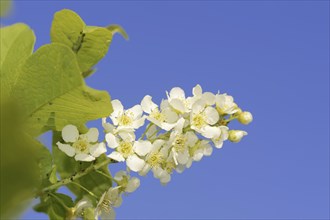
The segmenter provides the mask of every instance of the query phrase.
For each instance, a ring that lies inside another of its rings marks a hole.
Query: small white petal
[[[115,152],[109,153],[111,154],[106,157],[108,157],[119,162],[121,162],[125,161],[125,159],[119,152],[113,151]]]
[[[76,141],[77,140],[79,136],[79,132],[76,126],[72,125],[66,125],[62,130],[62,137],[65,142],[72,142],[72,143]]]
[[[125,175],[126,177],[127,175],[127,173],[126,172],[121,170],[122,171],[119,171],[115,174],[114,179],[114,180],[119,181],[121,181]]]
[[[57,145],[61,151],[63,151],[67,156],[72,157],[75,155],[75,147],[74,149],[71,145],[67,144],[63,144],[59,142],[57,142]]]
[[[189,157],[189,153],[187,150],[182,153],[178,153],[177,159],[180,164],[186,164],[188,161]]]
[[[204,100],[199,100],[195,102],[192,107],[192,112],[193,114],[197,114],[203,111],[205,107],[206,104]]]
[[[172,88],[169,94],[170,98],[173,99],[185,99],[185,92],[179,87],[176,87]]]
[[[205,156],[209,156],[212,155],[213,150],[212,146],[211,146],[208,144],[207,144],[204,149],[203,152],[203,153]]]
[[[215,138],[219,137],[219,136],[221,132],[220,128],[216,127],[206,126],[201,130],[201,133],[204,137],[209,138],[213,138],[211,139]]]
[[[98,141],[99,132],[97,128],[90,128],[88,132],[85,134],[87,138],[88,141],[90,142],[94,142]]]
[[[134,151],[140,156],[144,156],[151,151],[152,147],[152,143],[151,145],[150,141],[138,140],[140,141],[135,141],[134,145],[133,146]]]
[[[192,92],[194,96],[201,97],[202,95],[202,87],[198,84],[193,88]]]
[[[148,95],[146,95],[141,102],[141,106],[143,111],[149,114],[155,109],[158,107],[152,100],[152,97]]]
[[[105,143],[101,142],[102,143],[98,143],[90,147],[89,150],[90,154],[94,157],[99,157],[99,156],[107,151],[106,148]]]
[[[186,111],[185,106],[182,100],[178,99],[173,99],[171,100],[170,101],[170,105],[176,110],[182,113]]]
[[[125,189],[126,192],[131,193],[135,191],[140,185],[140,180],[138,178],[134,177],[129,180],[127,185]]]
[[[135,171],[133,172],[138,172],[142,170],[145,164],[145,161],[141,159],[137,156],[136,155],[132,155],[127,158],[126,163],[130,170]]]
[[[168,175],[164,175],[160,180],[161,183],[164,184],[168,184],[166,183],[170,182],[171,178],[170,174],[166,174]]]
[[[204,112],[205,112],[206,116],[206,122],[211,125],[213,125],[218,122],[219,118],[219,114],[218,114],[217,110],[211,107],[207,107]]]
[[[143,112],[143,111],[140,105],[136,105],[131,108],[127,110],[126,109],[126,114],[131,117],[134,119],[132,120],[135,120],[141,117]]]
[[[111,133],[107,133],[105,136],[106,141],[109,147],[113,149],[117,148],[119,144],[117,138]]]
[[[122,114],[124,109],[122,104],[119,100],[115,99],[117,100],[112,100],[111,103],[113,108],[113,112],[112,112],[111,116],[116,117],[117,117]]]
[[[169,123],[175,123],[178,119],[178,114],[173,111],[169,108],[167,108],[163,110],[162,113],[163,113],[165,117],[165,121]]]
[[[78,161],[87,161],[87,162],[95,160],[95,157],[92,156],[88,154],[80,153],[75,155],[75,160]]]
[[[202,99],[205,100],[206,104],[210,106],[215,104],[215,95],[213,93],[209,92],[205,92],[202,96]]]
[[[142,117],[137,120],[133,121],[132,126],[134,129],[137,129],[143,126],[145,122],[145,117]]]
[[[203,155],[203,150],[199,149],[198,151],[197,149],[193,157],[194,161],[200,161],[202,159]]]

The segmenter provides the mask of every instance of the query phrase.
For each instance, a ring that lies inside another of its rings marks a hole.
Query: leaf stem
[[[96,195],[80,184],[79,184],[75,182],[70,182],[70,184],[73,184],[79,187],[95,198],[98,199],[99,199]]]
[[[142,140],[146,135],[146,134],[151,127],[152,125],[152,123],[150,123],[147,127],[143,134],[142,135],[139,139],[140,140]]]

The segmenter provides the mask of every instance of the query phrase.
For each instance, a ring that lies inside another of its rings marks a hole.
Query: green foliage
[[[64,194],[52,192],[42,197],[40,203],[34,207],[34,210],[38,212],[42,212],[48,214],[50,219],[53,220],[64,220],[69,219],[68,217],[72,214],[70,208],[73,208],[74,204],[71,198],[68,196]]]
[[[121,33],[125,38],[129,38],[128,37],[125,31],[118,25],[107,28],[101,27],[91,26],[87,26],[84,22],[79,16],[79,15],[72,11],[67,9],[65,9],[56,13],[55,13],[51,29],[51,38],[52,42],[61,43],[66,45],[74,51],[77,57],[78,63],[80,68],[82,72],[87,72],[105,56],[109,48],[112,38],[115,33]]]
[[[1,45],[0,64],[1,90],[1,99],[8,97],[16,80],[19,75],[20,66],[32,53],[35,41],[35,36],[32,30],[26,25],[21,23],[18,23],[13,25],[1,28]]]
[[[77,14],[69,10],[63,10],[55,14],[51,30],[52,43],[41,47],[33,54],[35,39],[33,31],[26,25],[20,23],[1,28],[1,54],[0,58],[1,98],[1,211],[1,218],[10,218],[19,213],[26,203],[35,196],[40,196],[40,204],[35,207],[37,211],[47,213],[51,219],[65,219],[70,216],[74,204],[70,197],[56,192],[57,186],[48,191],[44,191],[44,187],[50,187],[59,183],[57,173],[63,178],[70,178],[80,171],[93,167],[93,162],[80,163],[66,155],[55,146],[53,146],[53,154],[35,138],[46,131],[50,130],[54,132],[54,142],[61,140],[58,133],[66,124],[74,124],[81,130],[86,130],[85,122],[97,119],[110,115],[112,111],[110,96],[106,91],[101,91],[88,87],[85,83],[84,78],[93,73],[92,67],[104,57],[107,52],[113,36],[116,32],[128,36],[120,26],[102,27],[87,26]],[[70,183],[66,186],[79,198],[88,195],[87,188],[95,205],[96,199],[91,194],[98,197],[112,185],[111,176],[105,162],[109,161],[104,155],[95,160],[96,165],[101,163],[103,167],[90,172],[78,179],[74,180],[75,184]],[[93,210],[88,210],[85,215],[90,217],[94,215]]]

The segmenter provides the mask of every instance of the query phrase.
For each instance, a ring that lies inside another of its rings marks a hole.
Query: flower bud
[[[236,143],[240,141],[242,141],[240,140],[244,137],[243,136],[247,135],[247,132],[239,130],[231,130],[229,131],[229,135],[228,139],[232,142]]]
[[[251,121],[252,123],[253,118],[252,114],[250,112],[244,111],[246,112],[241,112],[238,117],[238,121],[243,124],[246,125],[250,123]]]

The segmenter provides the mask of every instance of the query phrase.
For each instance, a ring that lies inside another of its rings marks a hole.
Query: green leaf
[[[34,205],[34,210],[38,212],[42,212],[48,214],[50,219],[53,220],[60,220],[71,219],[67,217],[72,216],[71,209],[74,205],[73,201],[72,201],[71,197],[68,196],[64,194],[58,193],[54,193],[54,192],[47,195],[46,195],[40,199],[40,203],[35,206]]]
[[[97,63],[105,56],[108,51],[112,38],[112,33],[108,30],[106,28],[98,27],[91,30],[85,29],[83,37],[83,41],[78,51],[77,52],[77,57],[80,68],[83,72],[87,71]]]
[[[42,132],[50,129],[60,131],[65,125],[70,124],[74,124],[78,126],[82,126],[86,121],[92,120],[108,116],[112,111],[112,107],[109,94],[105,91],[98,91],[84,85],[82,85],[59,97],[49,102],[32,114],[28,120],[29,130],[34,132],[34,134],[38,134]]]
[[[54,18],[52,23],[51,32],[51,41],[54,42],[58,42],[66,45],[71,48],[71,49],[76,50],[78,49],[80,44],[81,44],[81,39],[83,34],[83,30],[86,25],[85,24],[78,14],[75,13],[70,10],[66,9],[64,9],[54,14]]]
[[[87,72],[105,56],[109,48],[112,38],[113,34],[117,32],[123,34],[123,36],[127,36],[126,32],[119,26],[110,26],[110,28],[99,27],[93,26],[87,26],[79,16],[79,15],[72,11],[67,9],[65,9],[55,13],[51,29],[51,38],[52,42],[62,43],[68,46],[76,53],[78,61],[79,66],[82,72]]]
[[[129,39],[129,37],[125,30],[119,25],[115,24],[111,25],[110,25],[106,27],[108,30],[112,32],[112,35],[116,35],[114,34],[118,33],[127,40]]]
[[[52,100],[65,94],[82,85],[83,85],[83,80],[80,74],[80,71],[76,61],[74,53],[67,47],[61,44],[48,44],[40,48],[31,56],[25,62],[20,70],[20,74],[17,80],[17,82],[13,90],[13,95],[20,103],[27,115],[29,115],[36,111],[43,106],[47,104]]]
[[[35,36],[32,30],[26,25],[21,23],[18,23],[13,25],[5,27],[0,29],[1,33],[0,37],[1,41],[0,67],[1,73],[0,72],[1,81],[1,98],[8,97],[13,86],[14,85],[19,73],[18,70],[20,66],[32,53],[34,46],[35,40]]]
[[[61,130],[66,124],[73,124],[80,126],[84,124],[88,121],[107,116],[112,112],[112,108],[109,94],[104,91],[98,91],[86,86],[80,73],[74,53],[66,46],[61,44],[54,43],[42,47],[36,51],[33,55],[28,58],[20,70],[21,73],[13,90],[13,95],[24,111],[27,118],[27,129],[31,134],[35,136],[48,130]]]
[[[93,165],[93,162],[83,162],[77,161],[73,158],[69,157],[58,148],[56,144],[59,141],[63,143],[60,132],[54,132],[53,139],[53,151],[54,161],[57,167],[58,172],[62,179],[71,177],[75,173],[85,170],[89,166]],[[97,196],[100,197],[107,190],[112,186],[111,176],[107,166],[102,167],[98,170],[103,171],[104,175],[98,173],[94,171],[80,178],[75,180],[75,182],[81,185],[86,188]],[[77,197],[77,199],[81,199],[84,195],[88,197],[88,193],[84,190],[80,188],[73,184],[68,184],[67,186]],[[107,156],[101,155],[94,163],[96,164],[105,160]]]

